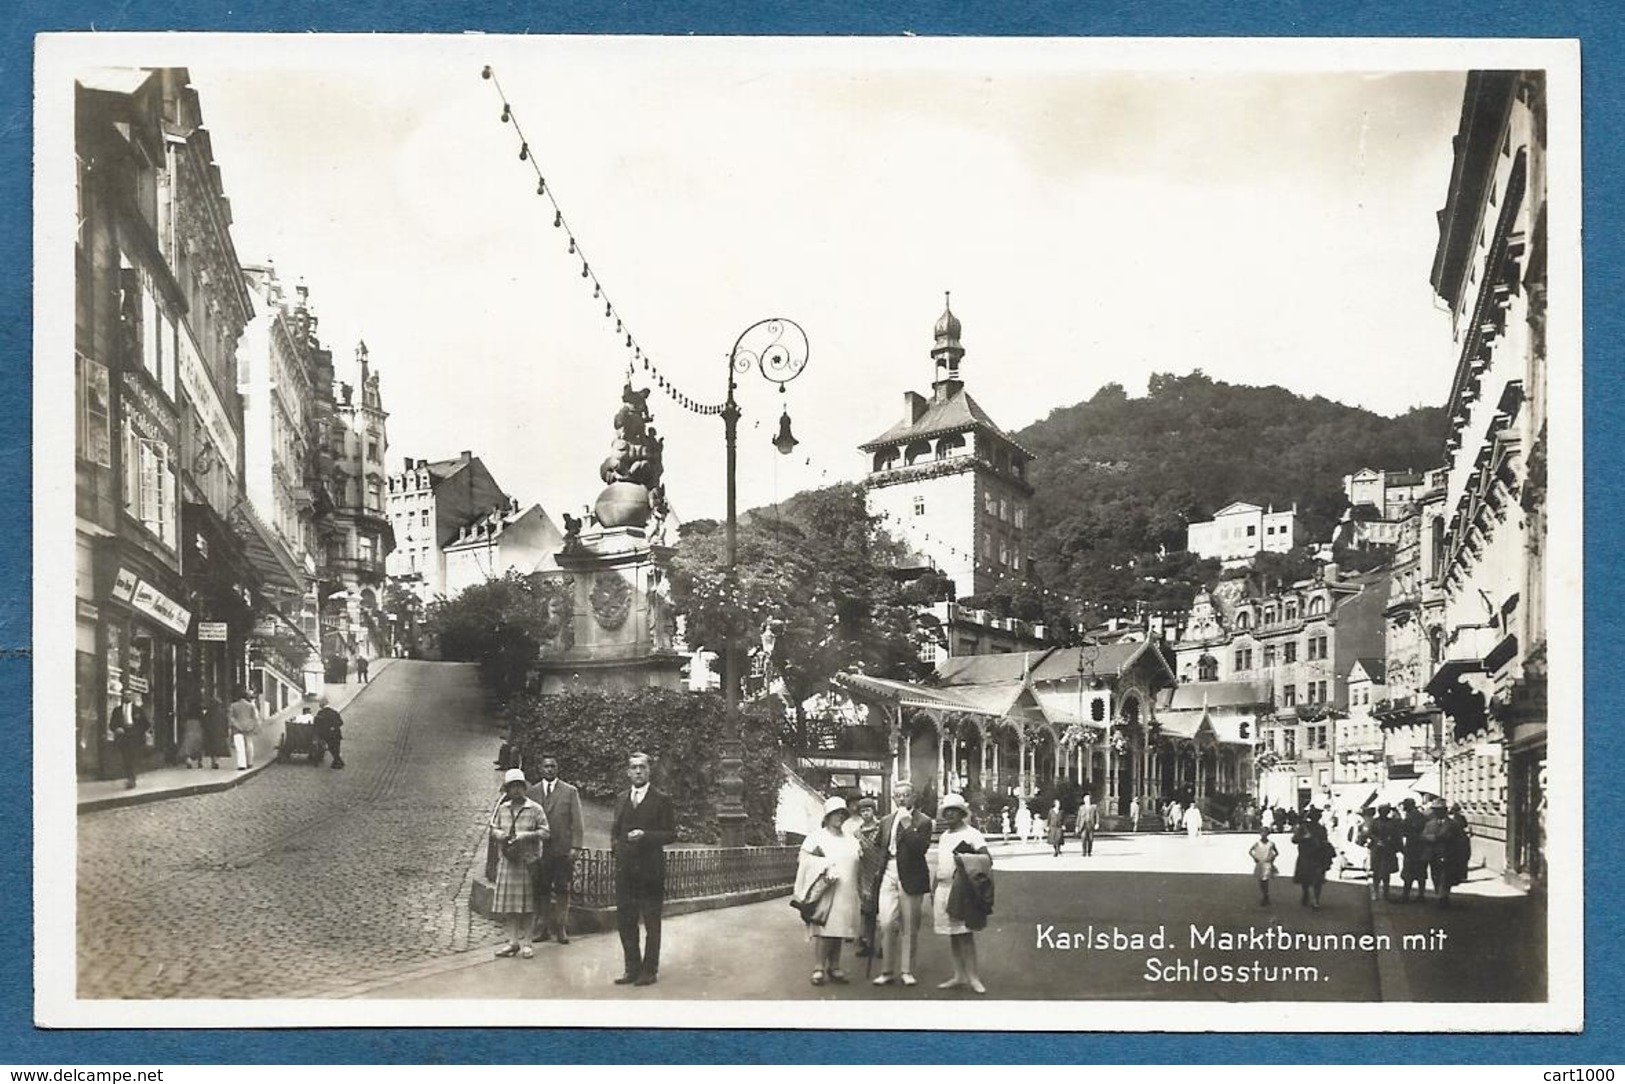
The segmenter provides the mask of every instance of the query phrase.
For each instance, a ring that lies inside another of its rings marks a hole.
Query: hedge
[[[646,688],[631,694],[589,691],[520,696],[509,703],[510,740],[520,747],[528,770],[544,753],[558,758],[562,775],[580,788],[582,796],[608,802],[627,788],[626,759],[631,752],[643,751],[653,759],[653,784],[674,799],[680,840],[713,843],[721,838],[715,811],[720,774],[723,704],[721,695]],[[753,705],[742,710],[744,803],[749,820],[747,843],[772,843],[782,768],[775,739],[776,722],[768,711]]]

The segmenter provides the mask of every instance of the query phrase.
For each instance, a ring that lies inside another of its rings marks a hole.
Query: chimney
[[[415,469],[416,461],[411,457],[405,457],[405,470],[410,472]]]
[[[467,462],[471,459],[472,455],[471,451],[467,450],[460,451],[460,461]]]
[[[918,422],[924,415],[927,409],[927,398],[913,391],[905,391],[904,394],[907,423],[912,425]]]

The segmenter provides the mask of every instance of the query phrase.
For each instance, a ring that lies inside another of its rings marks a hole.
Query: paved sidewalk
[[[1001,888],[995,920],[979,938],[983,974],[995,999],[1424,1002],[1541,1000],[1545,995],[1545,924],[1541,901],[1524,897],[1484,874],[1461,888],[1455,909],[1370,902],[1364,881],[1329,882],[1321,911],[1301,908],[1289,876],[1276,878],[1276,906],[1259,908],[1242,837],[1207,835],[1196,841],[1161,833],[1098,835],[1094,857],[1083,859],[1074,840],[1060,859],[1041,843],[992,845]],[[925,929],[916,968],[922,984],[914,989],[876,988],[862,981],[865,961],[846,954],[845,965],[856,981],[848,986],[810,986],[811,956],[800,925],[782,898],[758,904],[666,918],[660,984],[631,991],[610,981],[621,972],[620,944],[613,933],[578,936],[570,946],[538,944],[535,960],[493,959],[490,944],[389,975],[359,979],[338,990],[335,996],[377,999],[705,999],[978,1000],[973,994],[935,989],[951,968],[944,938]],[[1046,923],[1130,929],[1165,923],[1185,951],[1167,954],[1231,964],[1246,962],[1246,955],[1182,946],[1191,923],[1228,929],[1272,925],[1308,933],[1388,934],[1396,951],[1265,953],[1267,963],[1309,963],[1325,970],[1321,983],[1286,986],[1165,985],[1144,980],[1145,953],[1058,953],[1034,947],[1036,929]],[[1398,951],[1403,936],[1439,929],[1449,935],[1427,951]],[[1290,870],[1294,848],[1282,841],[1282,866]]]
[[[122,778],[106,780],[82,780],[77,785],[77,811],[83,813],[231,789],[258,775],[276,761],[276,749],[281,740],[285,721],[299,710],[295,705],[267,721],[251,739],[252,768],[237,772],[231,754],[219,759],[220,768],[191,769],[183,765],[163,767],[138,774],[136,788],[127,788]],[[324,692],[335,709],[342,711],[369,686],[358,682],[325,685]],[[374,678],[395,660],[388,658],[373,660],[371,674]]]

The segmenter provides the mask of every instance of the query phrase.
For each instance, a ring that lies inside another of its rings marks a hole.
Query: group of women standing
[[[876,930],[879,888],[887,857],[873,798],[859,799],[857,820],[852,820],[846,800],[837,796],[826,800],[821,824],[803,841],[792,903],[802,915],[813,950],[812,985],[845,984],[851,980],[840,964],[844,945],[856,941],[860,957],[878,953]],[[932,919],[934,932],[948,937],[954,975],[938,984],[939,989],[965,988],[979,994],[987,992],[979,971],[973,932],[983,927],[991,910],[991,860],[984,835],[968,823],[969,805],[956,793],[943,798],[938,810],[946,825],[936,845],[935,859],[930,862]]]

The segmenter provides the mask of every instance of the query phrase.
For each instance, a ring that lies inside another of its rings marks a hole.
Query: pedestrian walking
[[[1010,808],[1007,804],[1001,811],[1002,833],[1006,840],[1012,839],[1013,831],[1013,826]]]
[[[316,739],[322,748],[332,754],[331,768],[337,770],[346,767],[341,752],[343,733],[343,720],[341,714],[331,706],[327,698],[324,696],[319,699],[319,708],[316,712],[313,721]],[[319,752],[315,762],[320,763]]]
[[[118,750],[126,778],[125,787],[130,790],[137,786],[137,767],[141,751],[150,728],[150,722],[143,706],[143,698],[140,693],[126,692],[110,714],[107,731],[107,738]]]
[[[1460,837],[1457,822],[1448,814],[1444,799],[1435,799],[1422,832],[1427,854],[1427,863],[1439,906],[1445,908],[1451,907],[1451,890],[1458,881],[1458,863],[1461,879],[1465,878],[1466,862],[1460,859],[1461,850],[1457,842]]]
[[[1311,807],[1304,815],[1293,834],[1292,840],[1297,849],[1293,881],[1300,886],[1300,906],[1312,905],[1315,910],[1319,910],[1321,893],[1334,853],[1317,809]]]
[[[205,752],[209,759],[211,769],[219,769],[219,757],[230,756],[229,743],[229,729],[227,708],[218,695],[210,697],[203,714],[203,732]]]
[[[1254,875],[1259,884],[1261,906],[1270,906],[1270,883],[1276,872],[1275,861],[1279,855],[1278,848],[1270,837],[1270,830],[1266,827],[1261,830],[1259,839],[1254,842],[1248,852],[1254,864]]]
[[[861,905],[857,881],[861,857],[861,847],[857,839],[841,830],[849,815],[845,799],[833,795],[825,801],[822,822],[804,841],[800,851],[797,879],[797,895],[805,901],[810,888],[820,885],[811,910],[802,910],[813,949],[814,967],[811,978],[812,985],[823,985],[827,982],[842,984],[850,981],[840,965],[842,946],[846,940],[854,940],[860,935],[862,922]]]
[[[1166,827],[1169,832],[1178,831],[1181,824],[1183,811],[1180,804],[1177,800],[1171,800],[1166,811]]]
[[[561,945],[569,944],[568,925],[571,886],[576,861],[584,845],[583,813],[578,788],[560,779],[558,760],[554,754],[544,754],[540,759],[536,798],[544,809],[550,832],[543,842],[540,860],[536,865],[538,905],[535,939],[543,942],[554,938]]]
[[[512,768],[504,777],[504,797],[495,807],[489,822],[489,837],[499,845],[499,860],[490,913],[505,918],[508,943],[494,952],[497,957],[533,958],[531,933],[536,903],[532,868],[539,859],[541,841],[548,837],[549,828],[543,808],[528,797],[528,783],[522,770]]]
[[[1452,876],[1451,886],[1466,882],[1471,859],[1471,829],[1459,802],[1452,803],[1449,809],[1449,817],[1455,829],[1450,838],[1451,847],[1449,855]]]
[[[676,838],[675,809],[669,797],[651,786],[652,763],[648,755],[639,751],[629,755],[627,771],[631,787],[617,798],[611,829],[612,847],[615,856],[617,921],[625,965],[623,975],[613,981],[617,984],[651,985],[657,982],[661,941],[661,925],[665,884],[665,846]],[[640,950],[640,923],[644,933],[644,942]]]
[[[367,656],[363,653],[357,653],[355,660],[355,666],[359,681],[363,685],[367,684],[369,680],[370,662]]]
[[[1183,816],[1183,825],[1189,839],[1195,839],[1200,836],[1203,826],[1203,815],[1194,801],[1185,810]]]
[[[1393,815],[1392,805],[1382,802],[1377,808],[1377,814],[1371,826],[1369,849],[1371,872],[1371,899],[1376,900],[1379,893],[1384,902],[1391,899],[1391,878],[1398,869],[1398,859],[1402,844],[1402,836],[1399,821]]]
[[[178,754],[187,769],[201,768],[204,752],[203,713],[202,706],[195,697],[188,697],[183,707],[181,715],[181,740]]]
[[[1060,802],[1057,798],[1052,804],[1047,819],[1047,842],[1052,846],[1054,857],[1059,858],[1064,844],[1064,816]]]
[[[252,736],[260,730],[261,720],[260,711],[256,700],[252,699],[246,687],[238,686],[235,691],[233,701],[227,712],[237,771],[252,769],[253,763]]]
[[[905,986],[917,985],[913,964],[917,954],[919,928],[922,922],[925,899],[930,893],[930,875],[926,857],[931,843],[933,821],[914,809],[915,797],[912,784],[901,780],[893,786],[894,811],[881,821],[878,834],[883,846],[880,881],[877,892],[877,922],[883,946],[882,973],[874,979],[875,986],[899,982]]]
[[[1030,839],[1032,831],[1033,816],[1025,801],[1018,797],[1018,804],[1015,816],[1015,827],[1020,841],[1024,843]]]
[[[1078,810],[1076,827],[1080,839],[1082,856],[1092,856],[1095,834],[1099,826],[1099,807],[1093,802],[1092,795],[1086,793]]]
[[[985,926],[986,910],[976,902],[983,898],[969,886],[973,878],[989,876],[991,861],[985,837],[968,823],[968,805],[962,795],[948,794],[939,806],[939,813],[948,823],[938,843],[935,862],[931,866],[934,931],[948,937],[955,971],[950,978],[938,984],[939,989],[968,988],[979,994],[986,993],[986,988],[979,976],[973,930]]]
[[[1139,832],[1139,818],[1141,806],[1139,797],[1135,796],[1131,800],[1129,806],[1129,826],[1131,832]],[[1089,846],[1086,842],[1084,854],[1090,853]],[[1089,797],[1085,796],[1085,802],[1089,801]]]
[[[1418,902],[1426,898],[1427,858],[1427,844],[1422,835],[1426,825],[1426,818],[1411,797],[1401,801],[1402,862],[1400,873],[1402,884],[1401,903],[1410,902],[1412,885],[1416,886]]]
[[[856,949],[856,956],[871,959],[879,954],[876,939],[879,881],[884,872],[882,865],[884,853],[880,838],[880,821],[877,814],[877,804],[874,798],[865,796],[856,803],[857,816],[849,819],[843,827],[859,844],[860,851],[857,881],[862,927]]]

